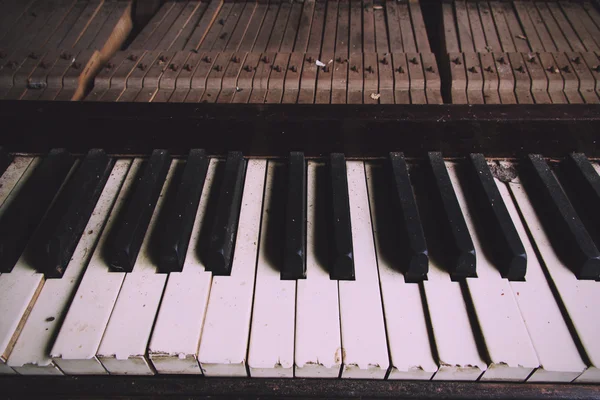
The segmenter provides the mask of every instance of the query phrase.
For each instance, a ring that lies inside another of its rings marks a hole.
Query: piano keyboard
[[[100,374],[202,374],[206,376],[294,377],[542,382],[600,382],[597,308],[600,304],[599,165],[578,153],[550,163],[536,154],[518,162],[486,160],[481,154],[471,154],[463,160],[445,161],[440,153],[429,153],[423,161],[407,161],[401,153],[391,153],[388,160],[346,160],[342,154],[332,154],[324,160],[305,160],[302,153],[291,153],[289,159],[245,159],[240,152],[229,153],[226,159],[207,157],[203,150],[192,150],[186,159],[172,159],[166,151],[156,149],[149,158],[110,158],[98,149],[78,158],[60,149],[42,157],[10,156],[0,150],[0,309],[0,372],[4,374],[67,375]]]

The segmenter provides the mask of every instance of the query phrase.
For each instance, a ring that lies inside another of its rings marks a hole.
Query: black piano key
[[[2,176],[12,161],[12,156],[2,148],[0,146],[0,176]]]
[[[214,275],[230,275],[232,266],[235,241],[241,205],[244,181],[246,163],[241,152],[230,152],[227,157],[223,181],[220,189],[218,205],[215,218],[209,239],[208,248],[206,252],[206,268],[211,271]]]
[[[190,151],[182,177],[178,187],[174,206],[171,210],[166,229],[161,235],[161,243],[159,259],[159,270],[166,273],[182,271],[189,243],[205,181],[209,161],[204,150],[196,149]]]
[[[433,186],[432,197],[436,203],[435,207],[439,217],[439,227],[443,235],[443,245],[448,269],[453,281],[469,277],[476,277],[476,252],[468,229],[441,153],[437,152],[429,152],[428,157],[430,170],[433,177]]]
[[[111,268],[115,271],[128,272],[132,271],[154,210],[165,180],[171,163],[171,158],[167,150],[154,150],[144,169],[143,174],[137,177],[135,189],[114,232],[116,233],[109,249],[108,257]]]
[[[482,154],[470,154],[468,175],[473,182],[469,187],[477,206],[477,215],[485,229],[485,234],[494,262],[500,271],[502,276],[512,281],[524,281],[527,265],[527,256],[522,242],[518,234],[495,182],[486,160]]]
[[[331,191],[330,192],[331,212],[330,216],[331,222],[331,229],[330,266],[331,264],[330,277],[333,280],[355,280],[355,272],[352,233],[347,176],[346,163],[344,155],[340,153],[334,153],[330,155],[330,163],[329,167]]]
[[[398,250],[406,261],[407,267],[404,274],[406,283],[416,283],[427,279],[429,260],[427,245],[413,190],[411,183],[407,165],[403,153],[389,153],[394,189],[392,191],[394,198],[394,203],[397,207],[399,214],[399,230],[400,236],[397,244]]]
[[[287,197],[285,216],[285,233],[284,260],[281,272],[281,279],[285,280],[306,279],[306,164],[303,152],[292,152],[289,159],[288,168]]]
[[[68,174],[73,164],[73,157],[63,149],[54,149],[41,161],[3,215],[0,221],[0,272],[10,272],[23,252],[31,236],[40,222]]]
[[[536,205],[536,211],[540,216],[543,225],[559,255],[579,279],[597,279],[600,275],[600,253],[552,171],[541,155],[529,155],[523,164],[525,169],[523,176],[526,189]]]
[[[58,278],[62,277],[107,181],[113,166],[111,159],[101,150],[94,150],[90,151],[63,187],[39,229],[39,237],[35,239],[36,257],[40,265],[37,269],[45,274],[46,278]]]

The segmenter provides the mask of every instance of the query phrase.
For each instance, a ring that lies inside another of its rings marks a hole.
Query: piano
[[[216,397],[589,398],[600,397],[600,216],[599,83],[600,7],[589,1],[469,1],[363,0],[245,1],[0,0],[0,37],[0,386],[5,397],[164,396]]]

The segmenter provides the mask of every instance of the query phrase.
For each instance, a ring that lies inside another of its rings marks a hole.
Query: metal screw
[[[290,68],[291,71],[295,73],[297,72],[297,67],[294,65],[293,64]]]
[[[506,62],[504,57],[500,57],[497,61],[501,64],[505,64]]]
[[[253,67],[249,66],[251,65],[246,65],[245,67],[244,65],[244,70],[247,72],[251,72],[253,71]]]
[[[42,61],[40,64],[40,66],[42,69],[46,69],[50,66],[49,65],[46,61]]]
[[[375,72],[374,71],[372,67],[370,66],[369,65],[366,69],[367,72],[371,74]]]
[[[328,73],[330,70],[329,66],[327,65],[323,67],[323,72]]]
[[[566,72],[564,73],[569,73],[571,72],[570,67],[569,65],[565,65],[562,69],[562,71]]]
[[[167,61],[167,57],[163,55],[161,55],[158,60],[159,60],[159,63],[163,63]]]
[[[221,72],[223,69],[224,68],[220,65],[216,65],[214,68],[217,72]]]
[[[354,72],[358,72],[358,69],[356,65],[352,65],[351,68],[352,71]]]
[[[277,72],[281,72],[282,68],[278,65],[274,65],[276,66],[273,66],[273,69]]]
[[[579,65],[581,62],[580,56],[579,58],[578,56],[574,58],[570,61],[574,62],[574,63]]]
[[[485,70],[490,73],[493,73],[493,70],[491,66],[488,66]]]
[[[337,57],[336,60],[337,63],[342,63],[342,58],[341,57]]]
[[[529,56],[528,62],[529,61],[531,63],[536,63],[536,57],[534,56]]]
[[[551,66],[547,68],[547,72],[548,71],[552,73],[558,73],[559,71],[557,67],[555,66]]]
[[[224,25],[225,22],[224,19],[219,19],[218,23],[221,25]]]
[[[30,16],[35,17],[37,17],[37,14],[35,12],[31,12],[30,15]]]
[[[600,72],[600,65],[597,65],[592,68],[595,72]]]
[[[197,54],[198,52],[198,50],[196,49],[192,49],[191,52]]]
[[[72,68],[76,69],[80,69],[81,67],[81,63],[77,62],[75,62],[72,64]]]
[[[72,55],[69,53],[64,52],[60,55],[61,59],[66,60],[72,59]]]
[[[225,39],[227,36],[227,32],[222,33],[219,37],[221,39]]]
[[[36,60],[40,57],[39,56],[37,53],[33,52],[31,53],[30,53],[28,57],[32,59]]]
[[[109,62],[105,65],[105,69],[109,70],[113,68],[114,66],[115,65],[111,62]]]
[[[313,59],[310,55],[306,60],[308,63],[313,63],[314,60]]]
[[[145,71],[147,68],[146,64],[141,63],[138,65],[138,69],[142,70],[140,71]]]
[[[405,72],[404,68],[401,66],[399,66],[396,71],[399,73],[404,74]]]
[[[435,72],[434,68],[432,66],[428,66],[426,69],[426,71],[433,73]]]
[[[270,58],[267,56],[263,56],[262,61],[265,63],[270,63]]]
[[[418,65],[418,61],[416,57],[413,57],[410,61],[412,64],[417,65]]]
[[[232,58],[232,62],[237,63],[241,62],[240,61],[240,58],[237,56],[233,56]]]
[[[458,57],[457,57],[453,59],[452,62],[457,65],[461,65],[462,63],[461,59]]]
[[[180,67],[176,64],[172,63],[171,62],[170,67],[171,70],[176,72],[179,68]]]
[[[203,60],[207,63],[211,63],[212,62],[212,58],[208,56],[205,56]]]
[[[186,63],[183,68],[185,70],[189,72],[193,69],[192,68],[191,65]]]
[[[468,68],[468,71],[472,73],[477,73],[477,68],[475,66],[471,66],[473,67]]]
[[[127,58],[131,61],[136,61],[138,60],[138,56],[134,54],[132,54]]]
[[[384,57],[381,61],[382,64],[384,65],[388,65],[388,61],[387,58]]]
[[[525,71],[524,67],[521,65],[515,69],[517,71],[521,73],[524,73]]]

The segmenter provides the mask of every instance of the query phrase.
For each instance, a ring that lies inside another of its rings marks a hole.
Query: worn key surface
[[[39,271],[44,273],[46,278],[61,278],[65,272],[87,224],[112,170],[114,163],[102,150],[95,149],[90,151],[61,191],[40,228],[40,236],[36,244],[36,255],[39,261]]]
[[[330,217],[331,231],[330,235],[332,239],[330,243],[330,278],[334,280],[355,280],[354,256],[348,187],[345,156],[340,153],[334,153],[330,155],[329,171],[330,177],[330,202],[331,212]]]
[[[482,154],[470,154],[469,159],[468,174],[471,181],[470,192],[478,205],[478,216],[482,221],[482,226],[486,227],[485,234],[489,243],[494,244],[488,247],[493,250],[493,258],[503,277],[513,281],[524,281],[527,270],[527,257],[525,250],[496,185],[494,178],[486,161]]]
[[[164,150],[154,150],[143,171],[136,179],[136,186],[133,194],[115,231],[115,235],[108,254],[109,264],[114,271],[131,272],[136,260],[148,226],[171,163],[171,158],[168,152]]]
[[[390,153],[390,157],[391,175],[394,189],[390,191],[393,198],[393,204],[398,211],[399,239],[396,244],[399,248],[399,252],[407,267],[404,273],[405,281],[411,283],[420,282],[427,278],[429,259],[427,246],[413,190],[410,179],[408,167],[404,157],[403,153]]]
[[[291,152],[289,157],[288,166],[287,199],[285,214],[285,237],[284,258],[283,267],[281,271],[281,279],[288,280],[302,279],[306,277],[306,164],[303,152]]]
[[[241,206],[246,163],[241,152],[230,152],[227,157],[224,176],[221,186],[218,205],[207,248],[205,252],[206,264],[206,268],[211,271],[214,275],[230,275],[231,273],[235,242]]]
[[[0,147],[0,176],[2,176],[12,161],[12,157],[4,148]]]
[[[476,277],[476,256],[473,243],[450,179],[441,153],[431,151],[428,155],[428,165],[430,172],[430,195],[434,199],[436,210],[432,210],[438,213],[439,219],[439,229],[443,232],[446,261],[452,280],[457,280],[469,277]]]
[[[529,155],[525,160],[522,167],[522,177],[527,191],[536,203],[536,211],[539,215],[558,253],[566,262],[578,279],[597,279],[600,274],[600,253],[576,212],[547,163],[540,155]]]
[[[160,272],[181,272],[185,260],[200,199],[203,189],[209,162],[204,150],[195,149],[190,151],[182,177],[177,189],[177,193],[174,206],[170,211],[169,222],[161,240],[159,267]]]
[[[51,151],[37,167],[9,207],[3,214],[0,220],[0,272],[10,272],[21,255],[30,237],[36,228],[63,182],[72,166],[73,161],[71,155],[63,149],[56,149]]]

